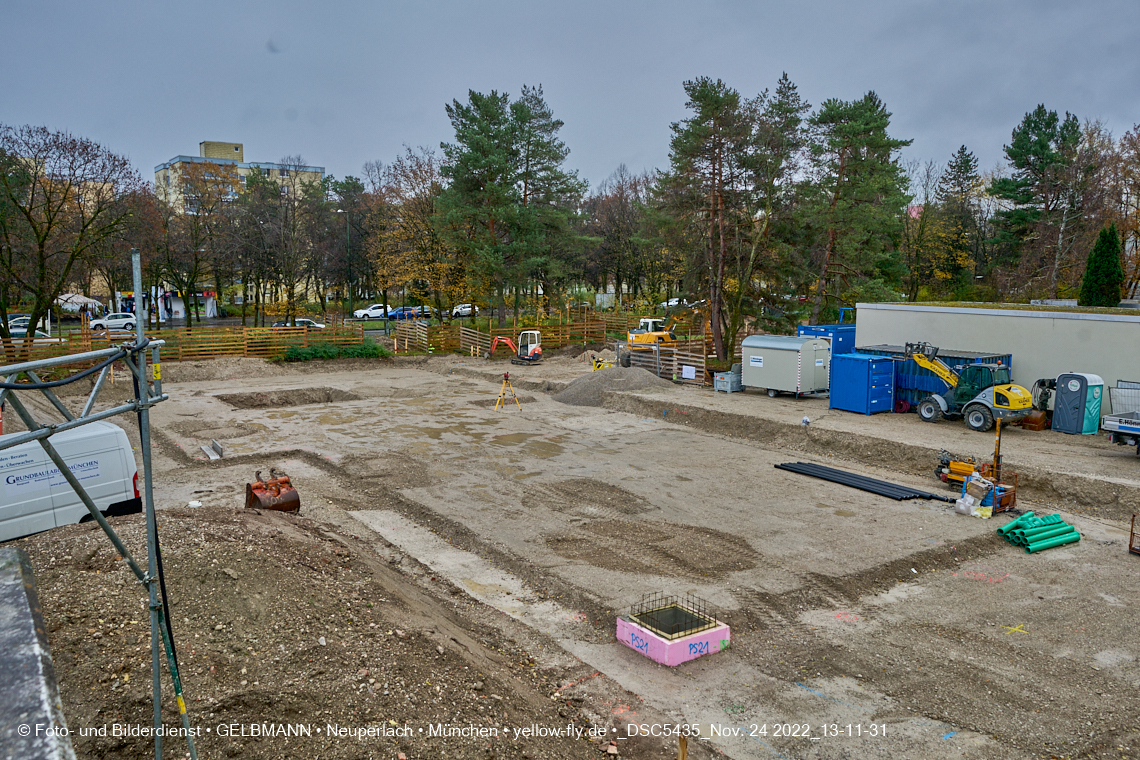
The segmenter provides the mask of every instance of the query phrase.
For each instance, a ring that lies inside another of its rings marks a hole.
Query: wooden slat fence
[[[460,353],[470,355],[473,353],[478,356],[482,356],[488,352],[490,348],[491,339],[490,335],[471,328],[459,326]]]
[[[147,337],[167,341],[161,352],[162,361],[196,360],[225,356],[243,356],[276,359],[283,358],[289,346],[306,347],[319,344],[356,345],[363,341],[363,327],[359,325],[345,325],[316,330],[304,328],[245,328],[212,327],[189,330],[182,329],[146,330]],[[85,330],[73,332],[58,342],[35,344],[29,354],[20,343],[2,346],[0,362],[6,364],[96,350],[131,341],[134,334],[120,331],[94,331]]]
[[[703,340],[678,342],[671,347],[648,345],[643,348],[634,349],[630,353],[630,365],[643,368],[664,379],[705,386],[708,382],[706,370],[706,354]],[[692,367],[694,377],[686,378],[684,370],[685,366]]]
[[[605,332],[609,334],[622,336],[624,338],[628,332],[629,326],[627,315],[623,314],[606,313],[598,317],[605,323]],[[638,321],[634,321],[635,328]]]
[[[396,326],[394,337],[397,351],[454,352],[471,355],[473,348],[478,356],[488,352],[495,337],[507,337],[514,343],[523,329],[535,329],[519,327],[492,328],[486,332],[460,325],[429,326],[422,322],[412,321],[401,321]],[[542,335],[542,343],[545,349],[553,350],[569,345],[606,342],[605,323],[600,320],[565,324],[545,325],[538,328]],[[496,349],[496,355],[504,356],[511,351],[501,344]]]
[[[418,351],[429,351],[430,345],[428,331],[428,325],[424,322],[416,320],[401,320],[397,322],[395,337],[395,345],[397,352]]]
[[[444,325],[442,326],[428,326],[428,339],[429,351],[435,353],[456,353],[461,351],[460,325]]]

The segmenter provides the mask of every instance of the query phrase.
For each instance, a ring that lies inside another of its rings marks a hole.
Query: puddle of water
[[[543,473],[541,470],[536,472],[524,473],[520,473],[513,476],[513,480],[522,480],[542,475]]]
[[[512,594],[511,590],[504,586],[490,583],[481,583],[469,578],[465,578],[460,582],[476,595],[488,595],[494,593],[510,595]]]
[[[692,479],[690,478],[679,475],[677,475],[676,478],[678,481],[685,482],[691,482]]]
[[[488,434],[483,431],[470,430],[471,424],[485,424],[483,423],[474,423],[460,422],[453,425],[442,427],[433,427],[413,425],[401,425],[390,428],[390,432],[404,435],[414,438],[428,438],[432,440],[439,441],[444,434],[448,434],[467,438],[474,441],[479,442]]]
[[[549,440],[535,440],[538,434],[514,433],[495,436],[488,442],[492,445],[505,447],[512,446],[521,446],[525,455],[540,458],[552,458],[565,452],[565,448],[559,444]]]
[[[836,509],[834,512],[835,515],[842,517],[853,517],[857,514],[855,511],[844,509]]]

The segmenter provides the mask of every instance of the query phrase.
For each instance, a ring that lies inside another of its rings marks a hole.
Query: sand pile
[[[292,369],[279,363],[260,358],[234,356],[194,361],[163,361],[163,382],[172,383],[214,381],[222,381],[273,376],[283,376],[293,374]]]
[[[584,352],[579,356],[579,360],[587,364],[592,364],[593,360],[596,358],[612,362],[616,360],[616,353],[612,350],[607,348],[599,350],[588,350]]]
[[[574,358],[580,357],[584,353],[592,351],[599,352],[606,349],[607,343],[593,342],[585,344],[569,344],[557,349],[552,349],[546,353],[547,356],[569,357]]]
[[[606,392],[670,388],[674,387],[673,383],[657,377],[645,369],[635,367],[629,368],[616,366],[584,374],[576,379],[560,392],[550,397],[561,403],[582,406],[602,406]]]

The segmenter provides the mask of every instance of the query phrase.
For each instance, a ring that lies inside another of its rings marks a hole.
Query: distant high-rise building
[[[155,184],[158,197],[177,207],[182,207],[182,167],[187,164],[213,164],[234,167],[238,176],[244,180],[254,169],[259,169],[269,178],[281,184],[283,192],[288,192],[308,181],[320,181],[326,173],[323,167],[244,161],[244,147],[242,143],[203,141],[200,145],[200,155],[196,157],[179,155],[155,168]]]

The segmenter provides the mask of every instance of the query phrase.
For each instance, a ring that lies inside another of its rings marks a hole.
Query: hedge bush
[[[295,362],[344,358],[386,358],[392,356],[392,351],[370,339],[366,339],[361,343],[356,345],[344,346],[329,344],[317,344],[309,347],[289,346],[284,357],[285,362]]]

